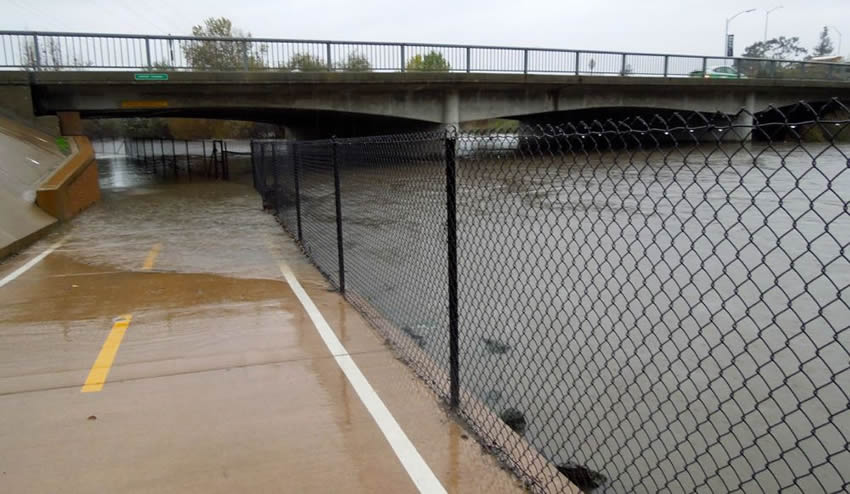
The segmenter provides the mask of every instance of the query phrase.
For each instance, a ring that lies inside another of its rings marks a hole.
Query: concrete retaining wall
[[[35,205],[36,190],[61,164],[66,158],[57,147],[54,137],[14,121],[0,118],[0,258],[6,257],[32,242],[58,221]]]
[[[100,198],[97,169],[94,152],[88,138],[83,136],[74,136],[69,138],[75,151],[42,185],[37,191],[36,202],[39,207],[56,218],[62,221],[68,220],[95,202]]]
[[[59,220],[67,220],[96,201],[100,196],[95,156],[88,139],[84,137],[66,137],[69,147],[67,155],[61,151],[54,136],[32,127],[32,122],[25,118],[12,120],[0,117],[0,259],[14,253],[32,243],[49,230]]]

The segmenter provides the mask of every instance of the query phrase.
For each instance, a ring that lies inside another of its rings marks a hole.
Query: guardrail
[[[472,45],[274,39],[268,38],[228,38],[91,33],[16,31],[0,31],[0,68],[32,70],[124,70],[223,71],[264,70],[314,72],[385,72],[428,71],[479,73],[500,73],[626,76],[699,77],[717,66],[732,70],[725,74],[712,74],[719,77],[787,79],[850,80],[850,64],[709,56]]]

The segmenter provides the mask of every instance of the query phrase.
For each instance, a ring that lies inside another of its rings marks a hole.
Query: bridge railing
[[[0,68],[32,70],[118,70],[221,71],[382,72],[426,71],[443,72],[544,74],[675,77],[702,77],[705,72],[715,67],[726,67],[734,69],[727,77],[742,78],[850,80],[850,64],[708,56],[470,45],[395,43],[257,38],[218,38],[189,36],[17,31],[0,31]]]

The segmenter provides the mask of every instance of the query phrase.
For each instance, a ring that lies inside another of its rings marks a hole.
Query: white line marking
[[[0,280],[0,288],[13,281],[57,249],[66,241],[67,237],[65,237],[52,245],[43,252]]]
[[[446,493],[445,489],[406,435],[367,380],[308,295],[288,265],[280,261],[279,266],[281,272],[306,311],[324,342],[360,399],[370,413],[419,491],[425,493]]]

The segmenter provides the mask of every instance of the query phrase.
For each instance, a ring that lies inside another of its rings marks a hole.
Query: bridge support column
[[[452,126],[456,129],[459,129],[460,121],[460,115],[459,108],[460,104],[459,93],[457,90],[447,90],[444,97],[443,122],[444,127],[448,127]]]
[[[745,96],[742,108],[736,116],[732,123],[733,128],[725,134],[722,140],[734,142],[751,142],[753,133],[753,117],[756,112],[756,96],[754,92],[750,92]]]
[[[73,111],[69,112],[57,112],[57,116],[58,116],[61,135],[68,136],[82,136],[83,134],[82,124],[79,112]]]

